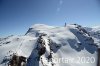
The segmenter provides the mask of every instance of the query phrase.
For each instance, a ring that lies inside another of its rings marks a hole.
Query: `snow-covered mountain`
[[[60,27],[58,26],[50,26],[42,24],[36,24],[32,26],[31,26],[24,36],[9,36],[5,38],[0,38],[0,66],[34,66],[97,66],[98,60],[98,54],[97,50],[99,45],[99,42],[98,42],[100,38],[95,37],[94,33],[96,32],[96,33],[100,32],[100,30],[98,29],[94,29],[94,30],[91,28],[85,28],[81,26],[76,24],[72,24]],[[99,34],[96,35],[99,35],[100,33]],[[16,64],[18,65],[15,65]]]
[[[93,38],[95,40],[95,44],[97,44],[100,48],[100,26],[95,26],[97,27],[88,28],[90,27],[85,27],[85,28],[88,32]]]

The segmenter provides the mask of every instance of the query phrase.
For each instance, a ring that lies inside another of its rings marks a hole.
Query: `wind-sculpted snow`
[[[78,48],[76,47],[75,46],[72,41],[70,41],[71,43],[70,44],[72,44],[73,47],[74,47],[77,51],[81,51],[81,50],[86,49],[88,52],[92,53],[92,54],[95,53],[95,51],[97,51],[97,46],[95,46],[95,44],[94,44],[94,40],[92,39],[92,36],[89,35],[88,32],[85,31],[81,31],[86,29],[83,29],[82,27],[79,27],[82,28],[82,30],[79,29],[73,29],[73,28],[72,29],[70,28],[70,30],[77,38],[79,40],[79,43],[76,43],[78,45]],[[74,43],[75,43],[75,42]],[[91,47],[90,47],[91,46]]]
[[[67,25],[64,27],[54,26],[50,26],[42,24],[36,24],[29,28],[29,29],[24,36],[12,36],[5,38],[1,38],[0,41],[0,66],[7,66],[7,64],[11,63],[9,62],[12,58],[12,57],[15,52],[17,56],[22,56],[26,58],[27,58],[27,62],[26,66],[97,66],[97,51],[98,47],[96,43],[95,45],[95,41],[94,39],[88,31],[81,26],[76,24]],[[87,61],[88,60],[90,61]]]
[[[90,27],[86,27],[84,28],[88,31],[95,41],[95,44],[99,46],[100,48],[100,27],[96,27],[88,28]]]

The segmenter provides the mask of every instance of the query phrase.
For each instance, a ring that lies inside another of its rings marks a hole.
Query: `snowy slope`
[[[32,26],[31,26],[24,36],[10,36],[6,38],[1,38],[0,41],[0,66],[6,66],[8,62],[9,64],[9,59],[13,53],[17,53],[18,56],[22,56],[27,57],[27,66],[97,66],[97,48],[98,46],[93,42],[95,42],[94,38],[90,35],[91,34],[84,29],[84,28],[79,25],[75,24],[68,25],[65,27],[54,26],[50,26],[42,24],[36,24]],[[5,59],[5,56],[7,58],[4,62],[3,59]]]
[[[90,28],[89,27],[85,27],[85,29],[88,31],[95,41],[95,45],[96,43],[100,48],[100,27],[98,26]]]

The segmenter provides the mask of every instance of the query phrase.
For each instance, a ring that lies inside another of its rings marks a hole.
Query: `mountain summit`
[[[9,36],[5,38],[0,38],[0,66],[97,66],[98,60],[98,51],[97,51],[99,46],[99,38],[96,38],[92,33],[92,28],[86,28],[76,24],[71,24],[64,26],[50,26],[42,24],[36,24],[32,26],[31,26],[24,36]],[[96,41],[97,39],[98,41]]]

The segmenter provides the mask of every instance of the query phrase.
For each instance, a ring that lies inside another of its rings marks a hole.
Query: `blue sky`
[[[100,26],[100,0],[0,0],[0,36],[5,36],[13,34],[16,35],[24,35],[30,26],[34,24],[39,23],[51,25],[63,26],[65,22],[68,23],[75,23],[85,26],[90,26],[88,27],[95,26]]]

